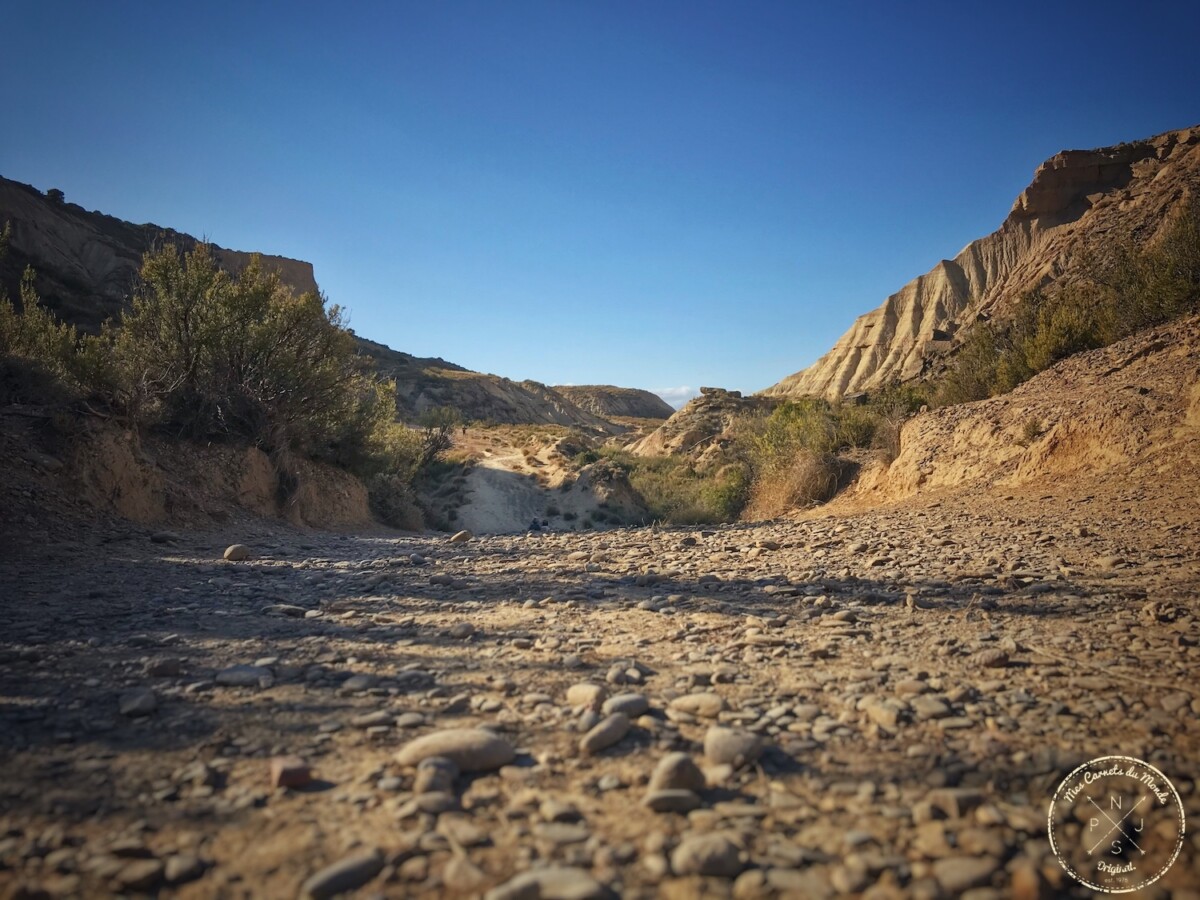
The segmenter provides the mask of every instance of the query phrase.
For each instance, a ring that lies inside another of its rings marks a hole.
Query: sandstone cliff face
[[[1032,288],[1049,285],[1069,274],[1085,254],[1103,254],[1106,241],[1130,235],[1140,239],[1152,236],[1180,202],[1200,187],[1200,130],[1200,126],[1106,149],[1061,152],[1039,167],[1030,186],[1018,197],[1009,215],[997,231],[968,245],[953,260],[945,260],[860,317],[834,347],[813,365],[762,392],[769,396],[823,396],[831,399],[920,376],[933,359],[949,351],[978,318],[1004,309]]]
[[[36,286],[43,303],[63,319],[91,332],[97,330],[103,321],[117,314],[127,301],[145,252],[168,243],[190,251],[198,241],[192,236],[151,224],[137,225],[66,202],[55,202],[33,187],[0,177],[0,227],[11,222],[12,233],[8,257],[0,263],[0,285],[16,298],[21,275],[27,265],[37,272]],[[265,267],[278,271],[284,282],[300,293],[318,290],[311,263],[277,256],[261,255]],[[214,247],[217,262],[228,271],[239,272],[251,259],[250,253]]]
[[[566,386],[554,386],[554,390],[581,408],[601,417],[620,417],[666,419],[674,414],[675,410],[659,396],[649,391],[605,385],[570,385]]]

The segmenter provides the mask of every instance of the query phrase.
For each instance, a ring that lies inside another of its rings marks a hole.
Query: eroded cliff
[[[971,243],[951,260],[944,260],[888,298],[879,307],[859,317],[833,348],[812,365],[762,392],[770,396],[823,396],[831,399],[920,376],[939,357],[949,351],[979,318],[1003,310],[1033,288],[1050,285],[1070,274],[1082,260],[1104,256],[1106,247],[1116,238],[1144,239],[1153,236],[1174,209],[1200,186],[1200,130],[1199,126],[1117,146],[1089,151],[1063,151],[1042,164],[997,231]]]

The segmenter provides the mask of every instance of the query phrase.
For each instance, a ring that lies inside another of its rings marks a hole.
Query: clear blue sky
[[[123,218],[172,226],[232,247],[307,259],[331,300],[349,308],[355,331],[403,350],[511,377],[555,383],[610,383],[659,389],[706,384],[756,391],[816,360],[854,319],[906,282],[998,225],[1040,161],[1060,149],[1110,144],[1200,122],[1196,67],[1200,9],[1192,3],[1027,3],[581,2],[187,3],[40,2],[8,3],[2,15],[5,124],[0,141],[0,173]]]

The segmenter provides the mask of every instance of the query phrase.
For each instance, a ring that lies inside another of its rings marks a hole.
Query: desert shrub
[[[1149,326],[1159,325],[1200,308],[1200,201],[1193,200],[1165,225],[1158,239],[1138,248],[1127,240],[1111,246],[1105,259],[1083,259],[1080,277],[1051,291],[1035,291],[1023,297],[1012,317],[1004,322],[987,321],[976,324],[956,353],[950,367],[935,387],[937,402],[943,405],[974,401],[1005,393],[1064,358],[1079,352],[1106,346]]]
[[[340,309],[312,292],[297,296],[282,283],[277,273],[264,271],[257,256],[235,277],[218,268],[209,247],[201,244],[187,254],[171,246],[146,256],[132,303],[110,335],[115,362],[120,371],[118,397],[133,417],[191,437],[245,439],[270,451],[286,449],[352,466],[376,429],[394,417],[394,393],[374,379],[354,349],[352,335],[343,327]]]
[[[388,422],[372,432],[369,447],[357,469],[367,488],[371,510],[379,520],[391,526],[407,530],[421,530],[424,526],[424,518],[418,503],[414,485],[419,472],[423,439],[419,433],[396,422]]]
[[[879,418],[874,408],[866,405],[841,403],[831,409],[833,424],[833,441],[835,449],[845,449],[869,447],[873,444],[879,424]]]
[[[65,399],[91,393],[99,386],[111,380],[110,362],[100,338],[80,334],[74,326],[60,321],[42,305],[34,287],[35,273],[28,267],[23,274],[20,287],[21,312],[16,308],[6,295],[0,293],[0,357],[23,359],[31,377],[43,380],[50,393]]]
[[[736,521],[748,502],[750,490],[750,479],[748,471],[744,465],[735,463],[724,466],[703,484],[700,490],[701,505],[713,515],[711,521],[718,522]]]
[[[875,419],[874,435],[870,446],[879,451],[885,461],[891,463],[901,452],[901,433],[904,422],[929,403],[929,397],[922,385],[910,383],[894,383],[872,393],[869,398],[868,405]]]
[[[744,462],[746,482],[744,519],[772,518],[792,508],[828,501],[841,485],[843,467],[838,454],[875,447],[893,458],[899,451],[899,432],[901,424],[925,399],[917,389],[892,385],[856,403],[833,403],[817,398],[803,398],[782,404],[766,417],[741,421],[734,443],[734,453]]]
[[[750,486],[748,501],[742,517],[752,521],[774,518],[792,509],[808,506],[830,500],[839,486],[839,466],[835,456],[802,450],[779,462],[771,468],[757,474]]]
[[[601,458],[600,452],[595,449],[585,449],[574,454],[571,458],[572,465],[577,469],[596,462]]]
[[[718,480],[715,473],[697,471],[688,459],[680,457],[635,457],[626,453],[605,448],[606,464],[622,471],[647,510],[646,520],[667,522],[673,524],[708,524],[733,520],[737,516],[738,491],[732,476]]]
[[[427,467],[453,447],[453,433],[463,425],[461,412],[452,406],[439,406],[428,410],[419,417],[418,424],[421,435],[421,445],[419,457],[418,468],[422,469]]]
[[[1044,431],[1041,420],[1035,417],[1031,417],[1024,422],[1022,428],[1021,436],[1018,442],[1022,447],[1028,447],[1042,435]]]
[[[33,271],[26,272],[21,284],[20,311],[5,297],[0,297],[0,356],[4,357],[5,386],[19,374],[30,385],[32,365],[75,397],[93,398],[134,426],[158,428],[189,438],[226,439],[253,444],[271,453],[285,493],[292,477],[291,453],[329,461],[363,477],[369,488],[372,507],[383,520],[405,527],[418,527],[411,485],[421,467],[430,465],[446,447],[439,436],[457,419],[439,414],[420,433],[395,423],[395,385],[375,377],[366,360],[358,356],[338,309],[313,292],[297,296],[255,258],[236,277],[218,269],[208,246],[201,245],[186,255],[169,246],[146,256],[130,309],[95,336],[82,335],[44,309],[35,293]]]

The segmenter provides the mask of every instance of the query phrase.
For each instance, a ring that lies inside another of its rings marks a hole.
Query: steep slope
[[[0,177],[0,227],[11,222],[12,232],[8,256],[0,262],[0,283],[12,298],[17,296],[22,271],[31,265],[37,273],[36,286],[43,303],[63,319],[89,331],[95,331],[103,321],[115,315],[126,302],[146,251],[168,243],[190,250],[198,241],[192,236],[152,224],[137,225],[97,212],[90,212],[73,203],[54,201],[31,186]],[[276,256],[262,255],[264,265],[279,272],[284,282],[299,292],[317,291],[312,263]],[[217,262],[229,271],[238,271],[248,263],[252,254],[214,246]]]
[[[952,260],[944,260],[861,317],[828,353],[807,369],[786,378],[762,393],[771,396],[823,396],[833,398],[919,376],[936,356],[947,352],[978,318],[1003,309],[1033,287],[1049,285],[1070,274],[1083,258],[1104,255],[1106,243],[1129,235],[1141,240],[1154,234],[1174,209],[1200,186],[1200,130],[1200,126],[1093,151],[1063,151],[1041,165],[998,231],[970,244]]]
[[[1007,394],[984,401],[941,408],[918,415],[903,426],[900,454],[891,464],[865,472],[852,489],[829,505],[830,510],[898,501],[926,492],[1009,490],[1021,487],[1058,488],[1075,478],[1098,478],[1129,491],[1154,483],[1194,478],[1200,456],[1200,317],[1194,316],[1144,332],[1110,346],[1066,359]]]
[[[583,409],[602,417],[621,417],[667,419],[676,411],[658,395],[646,390],[616,387],[609,385],[565,385],[552,388]]]

